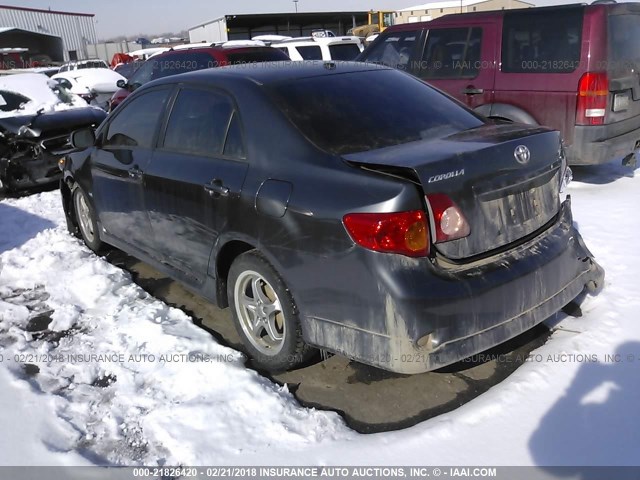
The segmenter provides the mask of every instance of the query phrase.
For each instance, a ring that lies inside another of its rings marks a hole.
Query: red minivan
[[[396,25],[385,30],[357,60],[384,64],[405,70],[446,92],[485,116],[530,124],[546,125],[562,132],[569,163],[575,165],[599,164],[622,158],[625,165],[635,165],[635,153],[640,147],[640,3],[596,3],[589,5],[581,4],[550,7],[449,15],[427,22]]]

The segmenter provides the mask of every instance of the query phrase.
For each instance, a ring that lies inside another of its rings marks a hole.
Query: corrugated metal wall
[[[81,16],[66,14],[0,8],[0,27],[13,27],[61,37],[64,45],[64,60],[70,60],[69,52],[75,51],[78,59],[88,59],[87,44],[97,44],[97,40],[94,23],[94,18],[89,16]]]
[[[189,31],[189,41],[192,43],[209,42],[226,41],[228,40],[226,24],[226,18],[220,18],[206,24],[191,28]]]

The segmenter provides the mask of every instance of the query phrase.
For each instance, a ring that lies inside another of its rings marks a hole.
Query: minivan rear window
[[[229,63],[233,65],[261,62],[267,62],[284,61],[289,60],[289,57],[281,51],[277,49],[267,48],[263,48],[261,49],[240,51],[232,53],[228,53],[227,56]]]
[[[331,59],[335,60],[344,61],[349,61],[353,60],[360,54],[360,50],[357,44],[353,43],[346,43],[342,44],[335,44],[329,46],[329,50],[331,55]]]
[[[571,73],[579,66],[581,49],[581,39],[584,7],[571,7],[569,8],[557,8],[552,11],[540,11],[536,12],[528,11],[515,13],[507,12],[504,17],[502,48],[502,71],[509,73]]]
[[[610,15],[608,19],[609,45],[609,60],[608,71],[622,71],[637,70],[640,65],[640,52],[638,49],[640,45],[640,15],[632,14],[626,14],[622,15]]]
[[[396,70],[385,69],[362,72],[327,75],[278,83],[270,87],[279,107],[307,138],[322,150],[337,155],[367,151],[425,139],[441,138],[465,130],[481,126],[484,122],[477,116],[419,80]]]

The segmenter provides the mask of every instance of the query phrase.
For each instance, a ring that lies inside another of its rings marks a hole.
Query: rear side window
[[[234,113],[230,123],[226,138],[223,154],[226,156],[243,159],[246,157],[243,140],[241,123],[237,112]]]
[[[336,60],[349,61],[353,60],[360,54],[360,50],[357,44],[349,43],[347,44],[338,44],[330,45],[329,48],[331,59]]]
[[[322,54],[320,46],[298,46],[294,47],[298,52],[304,60],[322,60]]]
[[[396,70],[380,69],[364,72],[328,75],[279,83],[271,87],[278,106],[308,139],[324,151],[335,154],[345,154],[366,151],[426,139],[441,138],[465,130],[483,125],[483,121],[477,116],[419,80]]]
[[[126,104],[109,125],[103,147],[129,147],[152,148],[154,136],[163,113],[166,103],[171,91],[166,89],[152,91],[141,95]]]
[[[367,49],[362,60],[369,62],[382,64],[394,68],[404,70],[408,68],[412,50],[417,39],[420,33],[419,31],[403,31],[401,32],[394,32],[387,35],[380,39]]]
[[[421,64],[421,77],[428,79],[469,78],[474,78],[478,74],[480,62],[482,29],[476,27],[470,28],[436,29],[429,30],[425,49]]]
[[[584,8],[573,8],[557,9],[552,13],[548,11],[515,13],[505,13],[503,29],[502,50],[502,71],[509,73],[571,73],[579,66],[581,47],[581,39]]]
[[[210,91],[193,89],[184,89],[179,94],[172,110],[166,132],[164,143],[165,148],[186,153],[205,155],[219,155],[223,153],[225,141],[234,109],[232,102],[226,95]]]
[[[266,48],[259,50],[249,50],[231,53],[227,54],[228,62],[233,65],[261,62],[284,61],[289,60],[288,56],[279,50],[272,48]]]
[[[632,70],[637,71],[640,64],[640,53],[638,49],[640,45],[640,15],[630,14],[623,15],[611,15],[608,17],[609,55],[609,71],[618,72],[624,72]]]

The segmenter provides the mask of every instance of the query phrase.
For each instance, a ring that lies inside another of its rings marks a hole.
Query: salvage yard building
[[[41,54],[48,55],[52,61],[58,62],[72,60],[79,60],[88,58],[87,45],[97,43],[93,14],[68,12],[0,5],[0,48],[29,48],[31,54]]]

